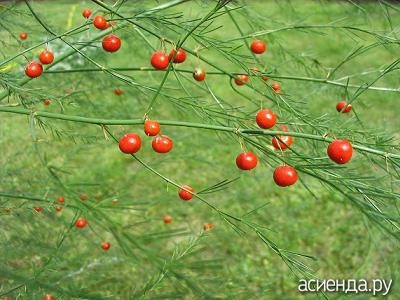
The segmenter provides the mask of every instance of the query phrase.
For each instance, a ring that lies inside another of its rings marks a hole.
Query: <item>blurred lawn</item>
[[[122,156],[113,142],[104,138],[102,130],[97,126],[42,119],[48,126],[45,130],[35,127],[37,144],[33,143],[27,117],[1,113],[0,140],[1,149],[0,190],[46,197],[51,200],[62,191],[39,160],[40,155],[75,194],[66,195],[67,202],[78,203],[78,193],[87,193],[90,201],[95,201],[94,196],[100,194],[104,213],[117,224],[116,230],[170,258],[177,243],[188,244],[192,236],[199,235],[203,223],[212,222],[215,227],[203,238],[197,255],[188,258],[185,274],[193,280],[197,279],[212,294],[231,299],[314,299],[314,295],[299,296],[296,279],[284,263],[252,234],[240,237],[223,220],[200,201],[184,202],[177,200],[176,189],[167,185],[128,157]],[[394,282],[390,299],[399,299],[400,289],[395,280],[399,275],[399,249],[367,221],[363,215],[342,198],[310,178],[303,178],[319,198],[314,197],[299,184],[287,189],[276,188],[272,180],[273,168],[264,162],[254,172],[244,173],[237,170],[234,160],[241,147],[233,137],[202,130],[165,126],[162,131],[174,139],[174,149],[169,155],[161,156],[151,150],[151,139],[142,135],[144,144],[139,156],[160,172],[181,183],[187,183],[200,190],[224,179],[241,178],[225,190],[206,196],[212,204],[237,217],[268,202],[265,207],[254,214],[253,220],[271,229],[270,237],[283,248],[315,256],[317,261],[308,261],[319,278],[392,278]],[[31,212],[32,204],[2,198],[1,207],[15,207],[15,203],[22,204],[9,215],[0,215],[0,224],[9,230],[1,241],[0,254],[9,261],[23,260],[29,267],[14,267],[24,273],[43,265],[46,256],[55,254],[55,258],[46,269],[46,278],[56,278],[56,285],[82,291],[97,291],[103,295],[119,295],[120,299],[127,299],[133,290],[141,288],[156,270],[144,256],[132,260],[111,236],[102,232],[101,227],[111,225],[100,218],[93,221],[95,232],[75,232],[65,240],[61,249],[54,254],[55,243],[70,219],[55,217],[51,205],[45,212],[46,218],[40,218]],[[76,115],[118,119],[141,118],[153,94],[126,86],[108,75],[97,73],[48,74],[23,87],[24,101],[36,101],[35,109]],[[362,42],[350,33],[338,30],[324,29],[321,35],[294,30],[278,32],[267,36],[268,52],[262,59],[271,71],[284,75],[322,78],[355,47],[371,43],[371,37],[363,36]],[[363,4],[362,8],[342,2],[304,1],[247,1],[253,17],[261,24],[252,31],[278,28],[292,23],[323,24],[334,22],[369,28],[376,31],[390,28],[378,3]],[[364,127],[396,133],[400,126],[398,93],[369,91],[362,94],[354,103],[356,113]],[[303,81],[279,80],[288,98],[304,102],[304,112],[317,117],[327,113],[327,118],[336,119],[335,102],[346,97],[343,88]],[[119,53],[109,55],[98,49],[99,43],[85,52],[107,67],[147,66],[152,50],[131,27],[119,31],[124,44]],[[82,23],[81,9],[92,4],[79,1],[44,1],[33,4],[46,22],[59,33]],[[340,68],[335,78],[381,68],[398,58],[398,45],[388,45],[370,50]],[[203,121],[193,110],[173,105],[161,96],[149,117],[174,120]],[[27,31],[30,36],[24,47],[38,43],[48,36],[32,16],[22,19],[15,19],[8,25],[13,32]],[[208,82],[214,93],[234,106],[248,105],[246,101],[232,91],[226,78],[209,75]],[[210,9],[209,3],[199,2],[182,5],[170,10],[183,13],[186,20],[201,16]],[[238,32],[227,16],[215,22],[224,26],[213,35],[224,40],[238,36]],[[135,81],[156,87],[163,75],[153,72],[128,73]],[[2,57],[8,57],[20,49],[5,29],[0,34],[3,40]],[[149,293],[148,299],[171,292],[171,287],[180,283],[168,275],[158,288]],[[174,237],[141,239],[141,235],[161,233],[173,228],[190,234]],[[399,87],[399,76],[393,73],[376,82],[376,86]],[[182,77],[185,86],[194,90],[204,103],[214,105],[210,96]],[[126,2],[126,10],[155,6],[159,1]],[[165,86],[178,97],[183,96],[181,91],[171,91],[180,87],[172,73]],[[91,66],[81,58],[75,56],[64,63],[74,68]],[[127,131],[143,132],[141,127],[115,126],[111,130],[118,136]],[[97,244],[104,239],[110,239],[113,245],[111,251],[104,254]],[[189,57],[188,62],[177,68],[192,69],[197,66],[197,59]],[[175,221],[167,227],[161,222],[164,214],[171,214]],[[28,289],[24,297],[40,299],[41,292]],[[95,30],[91,28],[74,39],[88,40]],[[336,118],[337,127],[357,121],[353,115],[346,118],[346,123]],[[244,32],[251,32],[245,18],[237,16]],[[117,208],[143,203],[136,212]],[[200,259],[217,260],[209,265],[195,266]],[[211,50],[203,54],[212,61],[219,60]],[[41,97],[53,99],[53,103],[48,107],[43,106]],[[66,46],[51,44],[57,54],[65,50]],[[11,74],[22,77],[22,67],[17,67]],[[112,91],[119,86],[124,92],[119,98]],[[85,265],[85,272],[65,277]],[[351,295],[351,299],[368,299],[369,295]],[[392,13],[392,24],[398,24],[400,17]],[[160,42],[148,36],[153,46],[157,48]],[[372,79],[374,74],[362,76],[360,81]],[[3,280],[3,290],[14,286]],[[16,63],[24,66],[24,58],[17,58]],[[49,231],[49,220],[58,226]],[[347,295],[328,295],[336,300]],[[197,44],[191,39],[187,43],[194,48]],[[28,12],[22,3],[17,9]],[[245,107],[250,114],[256,107]],[[111,205],[113,199],[118,199],[118,205]],[[22,100],[10,98],[11,104]],[[295,140],[304,148],[306,142]],[[235,71],[228,63],[226,69]],[[186,293],[186,299],[195,297]]]

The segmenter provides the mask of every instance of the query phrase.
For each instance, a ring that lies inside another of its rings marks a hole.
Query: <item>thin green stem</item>
[[[352,84],[343,83],[339,81],[335,80],[329,80],[322,78],[318,78],[297,76],[285,75],[281,75],[270,73],[258,72],[257,74],[251,73],[248,74],[249,77],[258,77],[267,76],[271,78],[280,79],[285,79],[299,81],[306,81],[324,84],[328,84],[345,88],[365,89],[372,90],[381,91],[396,92],[400,92],[400,88],[389,88],[377,86],[368,86]],[[107,69],[91,68],[83,68],[81,69],[59,70],[53,70],[45,71],[45,74],[60,74],[69,73],[92,72],[101,72]],[[107,68],[115,71],[135,71],[142,72],[140,71],[153,72],[165,72],[165,70],[159,70],[149,67],[122,67],[118,68]],[[219,71],[209,71],[206,75],[222,75],[226,77],[227,73]],[[175,72],[184,73],[193,73],[193,70],[185,69],[174,69]],[[228,73],[231,78],[244,73],[242,72],[232,72]],[[343,80],[347,79],[350,76],[345,76],[340,79]]]
[[[190,128],[198,128],[246,135],[264,135],[269,136],[286,135],[308,139],[329,142],[335,140],[326,136],[325,136],[296,132],[276,131],[257,129],[247,129],[223,126],[189,122],[168,120],[157,120],[161,125],[185,127]],[[27,115],[32,115],[36,117],[40,117],[85,123],[101,125],[140,125],[144,123],[144,119],[130,119],[126,120],[94,118],[61,114],[39,111],[33,111],[28,109],[16,107],[0,106],[0,112],[4,112]],[[396,158],[400,159],[400,155],[375,149],[364,146],[363,145],[353,144],[353,147],[358,150],[382,156],[386,158]]]

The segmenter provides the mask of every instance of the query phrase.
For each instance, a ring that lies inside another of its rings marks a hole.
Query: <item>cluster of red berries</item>
[[[102,46],[105,51],[110,52],[115,52],[119,50],[122,44],[121,39],[117,36],[113,34],[110,34],[105,36],[102,41]],[[93,24],[97,29],[104,30],[114,25],[114,23],[112,22],[107,22],[106,18],[103,16],[95,16],[93,19]],[[89,9],[85,9],[82,13],[82,14],[85,18],[89,18],[91,14],[91,12]]]
[[[80,229],[85,228],[88,224],[86,218],[80,217],[75,222],[75,226]],[[55,206],[55,210],[59,212],[64,208],[60,205],[65,203],[65,199],[63,196],[59,196],[55,199],[59,204]],[[103,250],[109,250],[111,246],[112,245],[108,242],[102,242],[100,245]],[[81,199],[79,200],[85,201],[89,198],[86,194],[80,194],[79,198]],[[34,207],[34,210],[39,213],[43,210],[42,207]],[[97,195],[96,198],[98,199],[101,197]],[[11,210],[10,209],[6,212],[10,212]]]
[[[327,149],[327,153],[330,159],[339,164],[344,164],[350,161],[353,152],[351,143],[346,140],[337,139],[330,143]],[[273,179],[278,186],[286,187],[295,184],[298,179],[297,173],[294,167],[285,165],[276,168],[273,175]],[[277,117],[275,113],[268,109],[263,109],[258,112],[256,116],[256,122],[261,129],[269,129],[276,125]],[[256,154],[252,152],[241,152],[236,159],[236,164],[239,169],[244,170],[250,170],[255,168],[258,162],[258,158]],[[272,138],[272,144],[274,148],[282,151],[290,147],[293,142],[293,137],[289,135],[279,135]],[[284,125],[280,127],[280,131],[288,131],[288,127]]]
[[[50,64],[54,61],[54,56],[52,52],[48,50],[44,50],[39,56],[40,63],[36,61],[33,61],[28,64],[25,69],[25,74],[31,78],[35,78],[41,76],[43,72],[43,64]],[[113,34],[111,34],[104,37],[102,41],[102,46],[105,51],[110,52],[115,52],[119,50],[121,46],[121,39]],[[97,29],[103,30],[108,28],[114,24],[112,22],[108,22],[104,16],[95,16],[93,19],[93,24]],[[85,18],[89,18],[91,15],[90,9],[84,9],[82,14]],[[29,36],[24,32],[19,34],[20,39],[25,40]]]
[[[55,207],[55,209],[58,213],[59,212],[64,208],[60,205],[63,204],[65,202],[65,198],[62,196],[58,196],[57,199],[56,199],[59,204]]]
[[[164,223],[167,224],[172,223],[173,219],[172,220],[172,216],[168,215],[164,215],[163,220]],[[205,230],[205,231],[210,229],[214,226],[213,225],[212,223],[204,223],[203,226],[203,230]]]
[[[25,73],[28,77],[33,78],[39,77],[43,72],[43,68],[42,64],[50,64],[54,61],[54,57],[53,53],[49,50],[46,49],[40,53],[39,58],[40,63],[36,61],[33,61],[28,64],[25,69]]]
[[[156,121],[146,120],[144,124],[144,130],[147,136],[154,136],[152,143],[153,150],[159,153],[167,153],[172,149],[173,143],[171,139],[164,135],[159,135],[160,131],[160,124]],[[327,153],[330,159],[339,164],[347,163],[352,157],[352,144],[346,140],[337,139],[330,143],[327,150]],[[273,179],[278,186],[285,187],[295,184],[298,179],[297,172],[293,166],[283,165],[276,168],[273,175]],[[135,133],[127,133],[119,140],[119,147],[122,152],[128,154],[133,154],[140,150],[141,146],[141,137]],[[263,129],[270,129],[276,125],[277,121],[277,116],[272,110],[264,109],[258,112],[255,119],[258,126]],[[252,170],[258,165],[258,158],[255,153],[246,151],[239,154],[236,158],[236,164],[239,169],[244,170]],[[289,135],[279,135],[272,138],[272,145],[274,148],[282,151],[289,148],[293,142],[293,137]],[[187,185],[183,185],[178,192],[179,197],[183,200],[191,200],[194,192],[193,188]],[[288,127],[284,125],[280,127],[280,131],[288,131]]]
[[[150,62],[153,67],[158,70],[165,70],[169,65],[171,61],[174,63],[183,63],[186,59],[187,55],[184,49],[180,48],[178,50],[174,49],[168,55],[162,51],[157,51],[153,53],[150,59]],[[266,48],[265,42],[260,40],[255,40],[251,45],[251,49],[255,54],[261,54],[265,52]],[[193,78],[197,81],[203,81],[206,76],[205,70],[199,67],[195,67],[193,74]],[[242,86],[249,81],[249,76],[242,74],[235,77],[234,81],[238,86]],[[279,83],[275,82],[270,85],[275,90],[276,94],[281,92],[281,87]],[[255,66],[252,71],[257,74],[259,71]],[[261,76],[262,80],[267,81],[269,77]]]
[[[264,41],[260,40],[256,40],[252,42],[250,46],[250,50],[255,54],[263,54],[266,50],[266,44]],[[249,82],[249,76],[245,74],[240,74],[240,75],[235,76],[234,81],[237,86],[241,86]],[[281,87],[279,83],[275,82],[271,83],[271,88],[278,94],[282,92]],[[257,75],[259,71],[257,67],[253,67],[252,72]],[[262,74],[261,78],[263,81],[267,81],[268,77]]]
[[[81,217],[75,221],[75,226],[80,229],[81,229],[85,228],[88,224],[87,218]],[[110,249],[111,245],[111,243],[109,242],[102,242],[100,245],[101,248],[106,251]]]
[[[85,228],[88,224],[87,219],[83,217],[79,217],[75,222],[75,227],[76,227],[80,229]],[[59,203],[59,204],[55,206],[55,210],[58,212],[62,211],[63,207],[62,206],[65,202],[65,198],[62,196],[58,196],[55,201]],[[111,246],[112,245],[108,242],[102,242],[100,245],[103,250],[109,250]],[[81,194],[79,197],[81,201],[86,201],[89,197],[85,194]],[[41,212],[43,208],[39,207],[34,207],[35,212]]]
[[[297,182],[298,176],[296,170],[291,166],[284,165],[276,168],[273,175],[274,180],[277,185],[284,187],[292,185]],[[256,116],[256,122],[260,128],[265,129],[269,129],[275,126],[277,121],[277,117],[275,113],[271,110],[267,109],[263,109],[258,112]],[[241,152],[236,158],[236,164],[239,169],[244,170],[252,170],[257,166],[258,162],[258,158],[256,154],[252,152]],[[291,146],[293,140],[292,136],[280,135],[277,137],[272,137],[272,143],[273,147],[280,150],[284,150]],[[286,126],[282,126],[281,129],[283,132],[288,130]]]
[[[65,201],[64,197],[60,196],[58,196],[57,199],[56,199],[59,204],[63,204]],[[43,208],[39,206],[33,207],[33,209],[38,213],[42,212]],[[55,208],[56,211],[59,212],[64,208],[60,205],[56,205]]]
[[[155,152],[163,154],[167,153],[171,151],[173,147],[173,140],[169,137],[165,135],[160,134],[161,129],[160,125],[157,121],[151,120],[146,120],[144,123],[144,131],[147,136],[153,136],[152,143],[151,142],[152,147]],[[140,150],[142,143],[141,138],[137,133],[130,132],[121,137],[119,141],[119,147],[120,151],[126,154],[134,154]],[[181,189],[179,190],[178,194],[181,199],[186,201],[192,199],[194,191],[193,188],[187,185],[182,185]]]
[[[351,104],[347,104],[347,102],[342,100],[343,101],[339,101],[336,106],[336,110],[339,112],[345,113],[349,113],[352,109],[352,105]]]
[[[159,122],[147,119],[144,123],[144,131],[147,136],[153,137],[151,145],[155,152],[164,154],[170,152],[173,147],[173,142],[170,137],[160,134],[161,128]],[[180,64],[186,61],[187,55],[185,50],[173,48],[168,55],[162,51],[156,51],[151,55],[150,62],[153,67],[158,70],[166,70],[171,63]],[[327,153],[330,159],[339,164],[345,164],[351,160],[353,152],[352,144],[348,140],[337,139],[328,144]],[[276,167],[273,173],[274,182],[279,186],[284,187],[291,186],[297,182],[298,176],[296,169],[289,165],[281,165]],[[36,61],[30,62],[25,69],[26,75],[31,78],[39,77],[43,72],[43,65],[50,64],[54,61],[54,54],[47,49],[40,53],[39,58],[40,63]],[[119,141],[119,149],[126,154],[135,154],[140,150],[142,142],[138,134],[131,132],[124,135]],[[258,164],[258,156],[253,152],[244,151],[236,156],[236,165],[240,170],[253,170]],[[277,124],[277,115],[270,109],[263,109],[258,112],[255,119],[258,126],[263,129],[271,129]],[[102,46],[104,50],[111,53],[116,52],[122,47],[121,39],[112,33],[103,37]],[[271,144],[277,150],[283,151],[291,147],[294,137],[284,134],[272,137]],[[183,184],[178,191],[179,198],[185,201],[191,200],[196,192],[190,185]],[[263,54],[267,49],[265,41],[255,39],[250,46],[250,50],[257,55]],[[97,29],[104,30],[114,25],[108,22],[104,16],[95,16],[92,23]],[[345,101],[339,101],[336,106],[337,111],[343,113],[349,113],[353,107]],[[196,67],[193,73],[193,78],[197,81],[203,81],[207,77],[204,69]],[[234,79],[236,86],[243,86],[249,82],[249,76],[245,74],[239,74]],[[87,227],[89,222],[83,216],[75,220],[75,226],[80,229]],[[62,211],[65,199],[60,195],[57,199],[58,205],[54,208],[58,212]],[[270,87],[278,94],[282,91],[279,83],[273,82]],[[103,242],[99,246],[107,252],[111,246],[111,242]],[[169,215],[165,215],[162,221],[166,224],[172,223],[173,218]],[[88,19],[92,13],[88,8],[82,11],[82,16]],[[213,223],[206,223],[202,226],[205,231],[213,227]],[[54,300],[54,295],[44,295],[43,300]],[[119,87],[114,90],[115,95],[120,96],[123,92]],[[287,132],[288,128],[285,124],[279,127],[280,131]],[[25,40],[29,36],[25,33],[20,33],[20,39]],[[87,195],[81,193],[80,200],[87,201]],[[46,99],[42,101],[46,106],[51,103],[50,99]],[[34,207],[35,212],[41,213],[42,207]],[[259,74],[259,70],[255,66],[252,70],[255,74]],[[262,75],[261,79],[266,82],[269,78]]]
[[[178,64],[183,63],[186,59],[187,55],[185,50],[181,48],[177,49],[179,50],[174,49],[170,51],[169,55],[162,51],[157,51],[153,53],[150,59],[150,62],[153,67],[158,70],[165,70],[168,66],[171,61]]]

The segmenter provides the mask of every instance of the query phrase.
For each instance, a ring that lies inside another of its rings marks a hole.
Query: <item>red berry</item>
[[[79,198],[80,198],[81,201],[86,201],[88,198],[87,194],[80,194]]]
[[[107,23],[107,28],[111,27],[116,26],[116,22],[112,21],[108,22]]]
[[[160,51],[155,51],[151,57],[151,63],[154,68],[159,70],[163,70],[167,68],[169,64],[169,60],[167,55],[164,52]]]
[[[277,121],[277,117],[273,111],[268,109],[264,109],[260,111],[259,111],[256,116],[256,121],[259,127],[264,129],[268,129],[273,127],[276,123]]]
[[[204,80],[206,76],[206,72],[203,69],[199,68],[195,68],[193,74],[193,78],[197,81],[202,81]]]
[[[53,295],[49,294],[46,294],[43,298],[43,300],[54,300],[55,299]]]
[[[162,153],[166,153],[170,151],[173,147],[173,143],[172,139],[165,135],[160,135],[162,136],[157,136],[153,138],[152,145],[152,147],[155,152]]]
[[[151,136],[156,136],[160,131],[160,125],[157,121],[147,120],[144,123],[144,131],[146,135]]]
[[[350,112],[352,110],[352,106],[350,103],[348,106],[346,101],[339,101],[336,106],[336,110],[339,112],[346,113]]]
[[[84,218],[78,218],[75,223],[75,226],[78,228],[83,228],[87,226],[87,220]]]
[[[93,20],[93,25],[97,28],[101,30],[103,30],[107,28],[107,21],[105,17],[103,16],[95,16]]]
[[[90,17],[91,13],[92,13],[90,9],[87,8],[82,11],[82,16],[87,19]]]
[[[239,169],[244,170],[250,170],[256,167],[258,162],[258,159],[256,155],[252,152],[242,152],[244,153],[240,153],[236,158],[236,164]]]
[[[280,84],[276,82],[273,82],[271,85],[271,86],[277,94],[280,94],[282,90]]]
[[[260,40],[256,40],[252,42],[250,48],[253,53],[257,54],[261,54],[265,52],[266,48],[266,43],[264,41]]]
[[[327,149],[327,153],[330,158],[330,159],[339,164],[344,164],[350,161],[352,157],[353,150],[352,146],[350,142],[346,140],[336,140],[332,142],[329,145]]]
[[[182,185],[182,188],[180,189],[178,194],[181,199],[186,201],[192,199],[193,195],[194,194],[191,194],[194,192],[193,188],[187,185]],[[188,191],[186,191],[187,189]],[[189,190],[190,192],[188,192]],[[191,191],[192,193],[190,193]]]
[[[119,147],[122,152],[128,154],[132,154],[138,152],[141,147],[141,140],[140,136],[134,133],[127,133],[120,139],[119,143]]]
[[[257,67],[253,67],[253,74],[254,72],[257,76],[259,72],[259,71]],[[262,77],[261,75],[261,79],[264,81],[267,81],[269,78],[267,76],[263,75]]]
[[[298,176],[296,170],[291,166],[280,166],[275,169],[273,176],[275,182],[278,186],[285,187],[295,184],[298,178]]]
[[[55,208],[56,211],[59,212],[62,210],[62,206],[61,205],[57,205]]]
[[[45,50],[41,52],[39,56],[39,59],[42,64],[51,64],[53,62],[54,58],[54,56],[52,52],[48,50]]]
[[[118,96],[119,96],[124,93],[123,92],[120,88],[119,88],[115,88],[114,90],[114,94]]]
[[[42,208],[40,207],[34,207],[34,210],[37,212],[41,212],[42,210]]]
[[[213,224],[211,223],[205,223],[203,226],[203,228],[206,232],[206,230],[210,230],[213,226]]]
[[[279,135],[279,139],[275,137],[272,138],[272,144],[274,148],[280,150],[284,150],[291,146],[293,142],[293,140],[292,136],[289,136]]]
[[[103,49],[108,52],[115,52],[119,50],[121,46],[121,42],[120,38],[112,34],[110,35],[108,35],[103,38],[102,45]]]
[[[101,244],[101,248],[106,251],[110,249],[111,245],[109,242],[102,242]]]
[[[59,196],[58,195],[57,200],[59,203],[64,203],[65,202],[65,198],[63,196]]]
[[[28,38],[28,34],[24,32],[21,32],[19,35],[20,39],[23,40],[27,39]]]
[[[172,217],[169,215],[165,215],[163,219],[163,221],[166,225],[167,224],[172,222]]]
[[[43,72],[43,68],[41,64],[35,61],[33,61],[27,65],[25,69],[25,73],[28,77],[33,78],[39,77]]]
[[[246,75],[239,75],[235,78],[234,82],[235,80],[236,85],[241,86],[245,84],[245,83],[249,81],[249,77]]]
[[[278,128],[282,131],[288,132],[286,131],[288,131],[288,127],[286,125],[282,125]]]
[[[176,49],[171,50],[171,52],[169,54],[169,61],[171,61],[173,57],[174,57],[173,63],[183,63],[186,59],[186,52],[181,47],[177,52]],[[176,53],[176,55],[174,54]],[[175,57],[173,56],[175,55]]]
[[[43,102],[43,104],[47,106],[51,104],[51,100],[48,99],[44,99]]]

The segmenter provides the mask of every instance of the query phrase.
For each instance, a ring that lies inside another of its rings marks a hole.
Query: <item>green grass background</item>
[[[44,130],[37,126],[30,128],[28,117],[2,113],[0,131],[0,163],[0,191],[35,195],[49,200],[41,217],[34,213],[31,201],[0,198],[1,207],[12,207],[12,214],[0,213],[2,232],[0,251],[3,264],[13,271],[14,281],[0,272],[0,293],[24,282],[28,287],[11,293],[14,298],[19,294],[24,299],[41,299],[42,295],[58,287],[83,294],[94,293],[114,299],[129,299],[158,273],[150,259],[130,245],[135,256],[126,254],[106,229],[110,226],[166,258],[177,257],[199,234],[201,240],[194,253],[174,263],[175,269],[216,297],[232,299],[313,299],[320,296],[311,294],[301,295],[297,290],[298,282],[283,261],[251,233],[241,237],[211,209],[199,201],[183,202],[177,199],[177,190],[150,173],[131,158],[120,154],[117,145],[105,137],[101,129],[97,126],[42,119],[47,125]],[[285,189],[277,188],[272,181],[273,168],[264,161],[254,172],[244,173],[237,170],[234,160],[240,149],[238,142],[230,136],[199,129],[163,127],[163,132],[174,139],[174,150],[164,157],[151,151],[151,139],[142,135],[144,145],[139,156],[160,172],[181,183],[187,183],[199,190],[227,178],[241,177],[223,191],[208,195],[207,199],[222,210],[238,216],[267,203],[265,207],[253,214],[253,220],[270,228],[269,236],[283,248],[315,256],[317,261],[307,261],[319,278],[386,278],[394,281],[389,299],[399,299],[400,291],[397,281],[400,263],[398,245],[371,225],[362,214],[341,197],[311,178],[303,178],[318,197],[314,198],[301,184]],[[20,89],[20,98],[10,96],[9,103],[24,102],[35,109],[77,115],[115,119],[125,119],[142,117],[152,95],[127,86],[106,74],[97,73],[47,74]],[[385,7],[375,2],[357,6],[346,2],[300,1],[246,1],[251,13],[247,18],[238,15],[236,19],[245,32],[278,28],[292,23],[323,24],[336,22],[378,31],[397,26],[400,19],[396,10],[389,9],[390,19],[384,17]],[[356,46],[370,44],[373,38],[363,35],[361,39],[343,30],[323,29],[320,34],[296,30],[280,32],[266,36],[268,51],[261,59],[269,69],[281,74],[322,78]],[[338,117],[334,107],[337,101],[346,97],[344,88],[302,81],[280,80],[282,87],[289,100],[303,103],[303,108],[311,117],[325,115],[331,125],[345,128],[358,123],[354,115]],[[365,128],[392,133],[398,140],[399,114],[398,93],[369,91],[362,94],[354,103],[356,113]],[[44,165],[52,167],[72,193],[65,195],[67,203],[79,204],[78,194],[83,193],[112,220],[112,224],[100,217],[89,219],[91,229],[68,232],[61,247],[57,249],[57,240],[64,235],[72,219],[72,211],[67,208],[59,215],[55,215],[52,202],[57,195],[65,193],[53,179]],[[104,53],[97,43],[86,53],[107,67],[148,66],[152,50],[131,27],[118,32],[124,42],[121,51],[111,55]],[[60,33],[83,22],[80,12],[85,6],[94,7],[91,3],[76,1],[42,1],[33,4],[43,19]],[[30,34],[29,40],[21,46],[2,28],[2,56],[7,57],[27,46],[36,44],[48,36],[21,3],[16,7],[26,18],[14,18],[10,12],[5,23],[14,35],[24,30]],[[335,78],[381,68],[398,58],[398,45],[386,45],[367,52],[341,67]],[[150,114],[150,118],[196,121],[204,121],[193,108],[172,103],[161,97]],[[196,299],[196,295],[169,273],[145,298],[173,298]],[[228,78],[210,75],[207,80],[214,93],[232,105],[240,107],[250,115],[257,109],[231,90]],[[208,2],[191,2],[169,10],[182,13],[187,20],[203,15],[212,7]],[[214,23],[224,26],[212,36],[224,40],[240,35],[226,15]],[[135,81],[157,87],[163,75],[151,72],[129,73]],[[187,87],[194,91],[203,105],[214,105],[210,96],[181,77]],[[127,2],[124,9],[132,11],[155,6],[159,1]],[[389,87],[399,87],[398,75],[395,71],[374,84]],[[17,58],[15,67],[6,74],[12,78],[23,78],[24,58]],[[306,152],[308,147],[316,147],[322,158],[325,146],[295,139],[295,147]],[[127,131],[143,132],[141,126],[113,126],[112,130],[118,137]],[[172,73],[166,83],[167,90],[181,97],[176,77]],[[342,295],[328,294],[331,299],[370,299],[373,295]],[[76,68],[91,65],[75,55],[66,62]],[[72,39],[88,40],[97,30],[91,28]],[[186,64],[177,68],[192,69],[198,65],[196,58],[190,56]],[[102,251],[98,243],[109,239],[113,245],[109,252]],[[206,234],[200,233],[204,222],[213,222],[214,228]],[[163,214],[171,214],[174,222],[167,226],[162,223]],[[210,60],[218,62],[218,55],[211,50],[203,52]],[[53,44],[56,56],[67,47]],[[46,108],[40,101],[45,98],[52,98],[52,104]],[[374,77],[367,75],[358,77],[355,81],[361,83]],[[112,91],[119,86],[124,92],[119,98]],[[71,299],[56,289],[57,299]],[[155,48],[160,42],[152,37],[148,37]],[[186,45],[193,48],[197,45],[191,38]],[[252,93],[243,86],[243,91],[252,97]],[[32,143],[32,130],[36,136],[36,143]],[[46,266],[46,260],[53,255],[53,260]],[[228,63],[226,69],[238,71]],[[35,56],[33,52],[27,55],[28,60]],[[134,211],[125,206],[135,206]],[[33,276],[38,282],[28,280]]]

